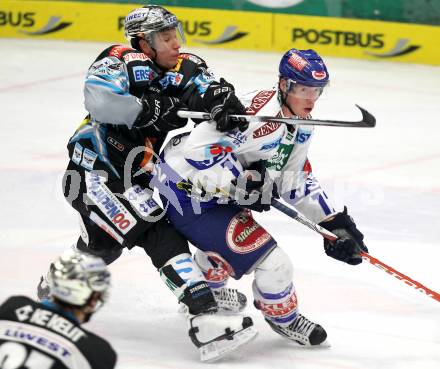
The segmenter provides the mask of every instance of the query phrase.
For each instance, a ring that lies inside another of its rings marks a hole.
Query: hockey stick
[[[405,275],[365,252],[361,252],[362,259],[380,269],[400,280],[406,284],[412,287],[430,297],[440,302],[440,294],[430,289],[418,282]],[[273,206],[283,213],[318,233],[330,241],[334,241],[338,238],[336,235],[315,223],[290,207],[289,207],[274,199],[272,199],[271,204]]]
[[[355,106],[362,112],[362,119],[359,121],[348,121],[328,120],[287,118],[266,116],[244,115],[230,115],[229,117],[239,121],[254,122],[270,122],[285,123],[289,125],[297,125],[295,124],[304,125],[323,126],[346,127],[373,128],[376,124],[376,120],[374,116],[358,105]],[[207,120],[211,120],[212,118],[210,114],[205,112],[179,110],[177,115],[182,118],[190,118]]]

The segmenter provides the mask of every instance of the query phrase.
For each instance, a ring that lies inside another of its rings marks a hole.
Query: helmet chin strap
[[[288,104],[287,101],[287,93],[283,92],[280,85],[278,86],[280,93],[280,99],[281,105],[286,107],[293,116],[297,116],[297,115]]]

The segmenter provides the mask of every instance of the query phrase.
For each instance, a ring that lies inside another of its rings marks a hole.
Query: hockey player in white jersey
[[[360,250],[367,251],[361,234],[347,211],[335,212],[325,193],[312,173],[307,154],[313,135],[313,128],[303,125],[290,126],[271,122],[251,124],[245,132],[234,130],[224,133],[217,132],[211,122],[203,122],[189,134],[177,136],[170,142],[161,155],[163,161],[157,165],[157,180],[169,186],[176,195],[174,200],[163,198],[167,206],[167,215],[175,227],[194,245],[204,252],[197,252],[196,260],[213,288],[224,286],[229,275],[237,279],[254,271],[253,293],[254,303],[274,331],[303,345],[321,345],[328,335],[320,325],[311,321],[299,312],[297,298],[292,280],[293,267],[289,258],[268,232],[253,219],[250,210],[262,211],[269,210],[271,197],[280,196],[314,221],[341,237],[335,242],[324,241],[324,248],[327,255],[353,265],[361,263]],[[245,97],[242,101],[250,114],[308,119],[318,99],[329,81],[329,75],[323,60],[315,51],[291,49],[284,54],[279,65],[279,83],[275,89],[256,92]]]

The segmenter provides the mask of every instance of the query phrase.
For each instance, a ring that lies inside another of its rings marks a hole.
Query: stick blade
[[[363,122],[364,126],[370,128],[372,128],[376,126],[376,118],[370,113],[359,105],[355,104],[356,107],[360,110],[362,114],[362,118],[361,122]]]

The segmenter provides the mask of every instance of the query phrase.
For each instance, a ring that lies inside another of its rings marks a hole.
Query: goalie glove
[[[216,121],[216,129],[221,132],[225,132],[237,128],[243,132],[248,128],[248,122],[235,119],[230,117],[231,114],[243,115],[246,114],[245,108],[235,94],[235,90],[232,84],[228,83],[225,79],[221,78],[219,82],[214,82],[210,85],[203,98],[204,107],[210,113],[212,118]]]
[[[331,220],[321,222],[319,225],[332,232],[340,238],[335,241],[330,241],[324,238],[324,248],[327,255],[338,260],[352,265],[356,265],[362,263],[362,258],[360,254],[361,251],[368,253],[368,250],[363,241],[364,237],[362,233],[357,228],[353,220],[347,213],[347,208],[344,206],[344,211],[335,215]]]
[[[145,128],[152,127],[156,130],[162,132],[168,132],[172,130],[180,128],[186,125],[188,119],[179,117],[177,114],[179,110],[187,110],[187,106],[178,99],[179,98],[165,96],[155,93],[151,93],[144,95],[140,102],[142,106],[142,110],[135,121],[133,126],[137,128]]]

